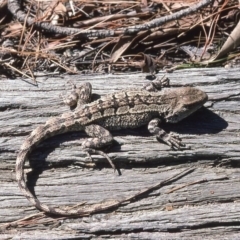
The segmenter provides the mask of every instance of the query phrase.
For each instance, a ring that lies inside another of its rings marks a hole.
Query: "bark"
[[[30,165],[26,163],[27,180],[30,188],[44,204],[72,206],[81,203],[94,204],[105,200],[125,198],[164,180],[191,167],[192,171],[167,185],[143,195],[130,203],[92,216],[71,219],[46,216],[34,208],[20,192],[15,181],[15,162],[17,153],[23,141],[32,130],[52,116],[57,116],[69,110],[63,103],[59,96],[65,89],[69,78],[79,85],[83,81],[90,81],[93,86],[94,98],[123,88],[140,86],[147,81],[144,74],[65,76],[55,77],[43,76],[37,78],[38,87],[22,79],[8,80],[4,79],[0,81],[0,181],[0,219],[1,239],[16,237],[23,239],[39,239],[102,238],[121,239],[125,238],[156,239],[168,238],[173,239],[179,238],[190,239],[203,236],[207,239],[219,238],[233,239],[238,237],[240,219],[239,162],[240,158],[239,147],[240,98],[239,69],[211,68],[213,69],[194,69],[177,71],[168,75],[174,88],[184,85],[195,86],[205,91],[209,96],[209,100],[204,107],[188,118],[177,124],[164,124],[165,129],[179,134],[190,150],[174,151],[151,136],[144,127],[139,129],[112,132],[116,143],[106,151],[121,172],[120,176],[112,170],[107,161],[100,156],[94,156],[95,169],[84,166],[93,164],[81,149],[81,142],[87,136],[83,133],[71,133],[54,137],[41,144],[30,156]]]

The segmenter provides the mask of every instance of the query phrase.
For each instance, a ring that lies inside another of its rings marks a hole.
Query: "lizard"
[[[30,134],[23,143],[17,156],[16,165],[16,178],[19,188],[27,199],[38,209],[48,214],[67,216],[83,216],[86,211],[73,209],[69,210],[65,210],[55,207],[48,206],[42,203],[30,192],[25,181],[24,174],[24,164],[27,159],[30,152],[42,141],[50,137],[67,132],[76,131],[85,131],[87,135],[91,137],[83,141],[82,147],[88,154],[95,153],[105,156],[113,168],[115,167],[110,158],[102,151],[98,150],[112,143],[113,137],[109,130],[119,130],[129,128],[136,128],[148,124],[148,129],[151,134],[155,135],[157,139],[165,143],[175,149],[178,149],[184,146],[179,136],[172,133],[167,133],[164,129],[160,128],[160,123],[163,121],[171,123],[177,123],[202,107],[208,98],[206,93],[194,87],[164,88],[160,89],[168,84],[168,79],[161,80],[157,79],[146,84],[142,88],[126,89],[104,96],[97,100],[91,102],[92,87],[90,83],[85,83],[77,88],[75,85],[72,93],[69,97],[63,97],[63,101],[71,107],[80,104],[73,112],[65,113],[59,117],[50,118],[44,125],[40,125],[34,130]],[[106,208],[100,207],[89,213],[99,211]]]

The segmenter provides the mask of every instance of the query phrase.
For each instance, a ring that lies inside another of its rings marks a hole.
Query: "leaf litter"
[[[239,66],[240,24],[240,18],[239,1],[235,0],[213,1],[214,0],[188,1],[147,0],[119,1],[100,0],[96,1],[48,1],[44,0],[32,1],[24,1],[21,7],[17,0],[11,0],[0,3],[1,41],[0,51],[1,75],[10,77],[22,76],[27,77],[34,81],[39,74],[81,73],[85,74],[92,73],[102,73],[135,72],[139,71],[148,72],[153,75],[159,70],[164,69],[168,71],[179,68],[186,68],[200,66],[223,66],[230,67]]]

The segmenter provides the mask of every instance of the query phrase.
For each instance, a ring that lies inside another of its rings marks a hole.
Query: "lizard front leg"
[[[184,146],[185,146],[181,141],[180,137],[179,136],[172,133],[167,133],[166,131],[159,127],[159,125],[161,122],[162,121],[158,118],[155,118],[149,122],[148,127],[149,132],[155,136],[156,136],[157,139],[163,142],[164,142],[172,148],[174,149],[178,149]],[[155,80],[147,83],[141,88],[150,92],[155,92],[160,90],[165,87],[169,87],[170,80],[166,77],[165,76],[160,79],[158,78]]]
[[[106,158],[114,170],[116,170],[115,166],[111,160],[108,156],[108,155],[103,152],[104,151],[97,150],[95,150],[103,147],[108,146],[112,143],[113,139],[113,138],[110,132],[106,129],[99,125],[95,124],[93,124],[86,126],[85,129],[84,129],[88,136],[93,137],[88,139],[87,139],[82,143],[82,147],[91,159],[92,159],[90,154],[99,154]]]
[[[185,146],[186,145],[182,143],[180,138],[179,136],[172,133],[168,133],[164,130],[159,127],[159,125],[161,122],[162,121],[158,118],[155,118],[149,122],[148,127],[149,132],[155,136],[156,136],[157,139],[164,142],[172,148],[175,149],[180,149],[180,148]]]

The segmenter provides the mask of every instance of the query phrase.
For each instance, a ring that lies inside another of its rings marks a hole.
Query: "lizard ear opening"
[[[185,107],[184,104],[181,103],[179,104],[175,107],[173,111],[169,112],[168,116],[166,116],[166,122],[173,123],[179,122],[182,119],[186,117],[188,111],[188,107]]]

